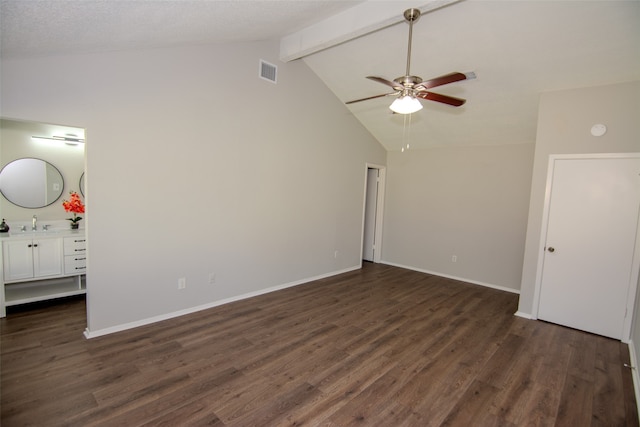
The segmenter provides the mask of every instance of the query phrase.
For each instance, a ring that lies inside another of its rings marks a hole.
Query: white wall
[[[519,313],[525,316],[534,316],[538,310],[533,305],[542,222],[548,161],[550,154],[607,153],[640,152],[640,81],[601,86],[543,93],[540,100],[537,134],[530,200],[527,233],[519,307]],[[603,137],[593,137],[590,132],[592,126],[599,123],[604,124],[609,128]]]
[[[472,147],[448,147],[388,153],[387,194],[383,243],[383,258],[384,262],[486,285],[517,291],[520,283],[534,144],[518,144],[516,145]],[[455,254],[457,261],[451,262]]]
[[[365,163],[386,164],[386,152],[303,62],[279,63],[277,43],[263,42],[79,55],[4,59],[2,66],[2,114],[11,117],[79,125],[86,127],[88,266],[88,330],[93,334],[244,295],[359,266]],[[257,78],[259,58],[279,65],[277,85]],[[179,277],[186,277],[187,289],[179,291],[176,286]],[[216,273],[215,285],[209,284],[209,273]]]

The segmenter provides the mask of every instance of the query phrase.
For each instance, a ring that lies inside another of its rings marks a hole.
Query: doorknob
[[[554,247],[549,247],[548,250],[549,252],[553,253],[555,251]]]

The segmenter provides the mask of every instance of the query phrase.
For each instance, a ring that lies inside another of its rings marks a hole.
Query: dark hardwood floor
[[[269,426],[292,425],[325,426],[636,426],[638,421],[630,371],[622,365],[629,362],[627,346],[621,342],[546,323],[515,317],[517,295],[384,265],[365,264],[364,269],[132,330],[88,340],[84,339],[85,307],[83,299],[71,299],[52,305],[12,311],[1,322],[1,426]]]

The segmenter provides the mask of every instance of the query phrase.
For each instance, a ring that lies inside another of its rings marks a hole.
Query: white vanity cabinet
[[[86,240],[84,236],[74,236],[72,237],[66,237],[63,239],[64,257],[64,271],[65,275],[73,275],[84,274],[86,270]]]
[[[3,256],[4,278],[5,283],[7,282],[61,275],[63,271],[62,266],[62,240],[59,238],[35,238],[31,239],[8,240],[3,242]]]
[[[83,232],[75,230],[67,230],[56,232],[28,233],[17,233],[0,237],[2,254],[2,273],[0,277],[2,281],[2,293],[0,297],[0,317],[6,316],[6,306],[16,305],[86,293],[85,273],[86,269],[86,240]]]

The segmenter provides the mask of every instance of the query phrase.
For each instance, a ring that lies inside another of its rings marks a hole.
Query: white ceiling
[[[262,1],[236,0],[231,1],[211,0],[0,0],[0,7],[2,55],[11,55],[89,52],[178,45],[244,41],[275,40],[357,4],[362,1],[313,0],[309,1],[281,0]]]
[[[408,131],[405,122],[409,116],[392,115],[387,107],[393,99],[383,98],[350,105],[344,114],[354,114],[388,150],[398,150],[408,140],[414,148],[448,145],[481,145],[527,143],[535,141],[538,101],[540,92],[640,80],[640,0],[621,1],[615,0],[590,1],[458,0],[453,4],[425,13],[415,25],[411,72],[426,79],[456,71],[475,71],[479,78],[439,87],[433,91],[468,99],[467,105],[457,108],[423,100],[424,109],[411,116]],[[285,1],[144,0],[112,1],[86,0],[0,0],[1,56],[39,55],[57,53],[72,53],[209,43],[266,40],[279,40],[293,33],[306,31],[313,24],[333,27],[332,15],[357,10],[359,15],[350,18],[355,28],[381,5],[398,6],[397,17],[401,15],[408,2],[378,0],[360,1]],[[370,74],[392,79],[405,73],[408,24],[401,22],[394,25],[379,20],[378,30],[307,56],[304,60],[342,101],[390,92],[385,86],[364,78]],[[428,3],[448,3],[441,0],[416,0],[419,8]]]

